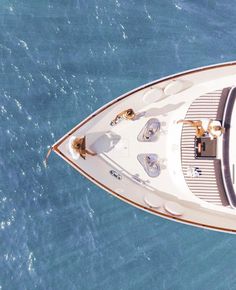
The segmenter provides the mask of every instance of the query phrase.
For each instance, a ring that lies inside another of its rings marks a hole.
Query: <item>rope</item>
[[[45,166],[47,166],[48,159],[52,151],[52,147],[50,147],[50,149],[48,151],[44,161]]]

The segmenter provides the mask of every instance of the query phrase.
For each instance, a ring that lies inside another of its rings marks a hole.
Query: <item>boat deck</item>
[[[216,91],[200,96],[192,103],[187,112],[185,119],[195,120],[204,119],[202,118],[217,120],[221,121],[226,129],[226,131],[224,135],[217,139],[217,153],[215,158],[206,158],[198,159],[195,155],[195,128],[189,126],[185,124],[182,129],[181,144],[181,152],[182,168],[185,180],[190,190],[199,198],[203,200],[214,204],[226,206],[230,204],[233,206],[235,205],[235,194],[233,188],[230,173],[228,156],[229,148],[229,133],[231,114],[228,113],[229,108],[232,112],[233,102],[235,98],[233,91],[229,96],[230,91],[229,87],[224,89]],[[189,175],[189,168],[197,168],[200,174],[196,177]],[[231,98],[231,102],[227,101]]]
[[[52,149],[67,162],[87,178],[123,201],[149,212],[166,218],[201,227],[230,232],[236,232],[236,212],[234,207],[228,205],[229,191],[234,195],[235,187],[233,183],[233,192],[224,186],[232,184],[232,173],[236,159],[235,146],[236,138],[232,138],[236,123],[234,98],[229,102],[222,97],[222,88],[234,87],[236,74],[236,62],[216,66],[212,66],[175,75],[151,83],[127,93],[100,108],[76,126],[54,144]],[[223,126],[227,128],[226,134],[217,139],[217,147],[210,159],[195,159],[194,141],[195,133],[193,129],[177,123],[177,121],[185,118],[197,119],[210,118],[222,121]],[[72,137],[86,136],[87,149],[97,153],[96,157],[87,155],[86,160],[82,158],[75,159],[71,153],[70,141]],[[145,125],[152,118],[158,119],[160,123],[160,130],[156,138],[149,142],[141,142],[140,135]],[[135,113],[146,113],[133,121],[121,121],[118,126],[111,127],[110,122],[117,114],[131,107]],[[159,171],[149,171],[144,167],[142,158],[144,154],[158,157]],[[198,178],[190,179],[187,175],[187,159],[192,160],[201,170],[201,174]],[[225,155],[223,151],[223,144],[227,145],[226,149],[229,155]],[[180,84],[188,84],[187,89],[185,85],[179,92]]]

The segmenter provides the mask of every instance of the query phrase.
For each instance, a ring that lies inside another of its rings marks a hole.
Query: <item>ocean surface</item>
[[[236,236],[196,228],[165,220],[132,207],[113,197],[87,180],[55,154],[51,154],[48,168],[44,168],[43,161],[49,146],[96,109],[120,95],[138,86],[167,75],[192,68],[236,59],[236,1],[206,0],[159,0],[153,1],[95,0],[1,0],[0,5],[0,202],[0,290],[67,289],[96,290],[138,290],[155,289],[184,290],[199,289],[203,290],[236,289]]]

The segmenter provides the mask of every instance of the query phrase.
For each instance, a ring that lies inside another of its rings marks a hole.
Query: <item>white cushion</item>
[[[159,88],[152,88],[144,94],[143,98],[143,102],[146,104],[150,104],[155,102],[161,99],[164,95],[163,90]]]
[[[162,204],[163,203],[161,198],[156,195],[157,194],[151,193],[149,193],[145,195],[144,200],[147,205],[153,208],[159,208]]]
[[[180,80],[173,80],[168,84],[167,85],[164,90],[165,95],[168,96],[176,94],[192,86],[192,83],[190,81]]]
[[[166,211],[175,216],[179,216],[183,215],[183,207],[179,204],[175,202],[169,201],[164,205]]]

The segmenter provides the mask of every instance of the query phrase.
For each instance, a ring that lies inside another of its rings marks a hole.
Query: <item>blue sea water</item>
[[[171,290],[212,289],[236,289],[236,236],[195,228],[165,220],[132,207],[111,196],[81,176],[63,160],[52,154],[47,169],[42,165],[48,147],[93,111],[125,92],[152,80],[187,69],[220,62],[235,60],[236,30],[236,2],[216,0],[158,0],[154,1],[96,0],[1,0],[0,5],[0,222],[0,290],[47,289],[116,290],[167,289]]]

